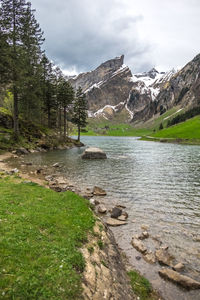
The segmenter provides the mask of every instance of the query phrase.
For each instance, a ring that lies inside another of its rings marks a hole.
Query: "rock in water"
[[[142,253],[146,253],[147,251],[147,249],[145,245],[141,242],[142,241],[136,238],[133,238],[131,244],[132,242],[133,247],[138,251]]]
[[[178,272],[182,271],[184,268],[184,264],[183,263],[179,263],[174,266],[173,267],[174,270]]]
[[[111,214],[111,218],[119,218],[117,217],[121,216],[122,212],[122,209],[118,208],[119,207],[114,207],[112,210]]]
[[[159,275],[164,278],[168,279],[184,287],[184,288],[191,289],[200,289],[200,282],[198,282],[194,280],[187,276],[179,274],[179,273],[170,269],[163,269],[159,271]]]
[[[106,207],[105,206],[101,204],[100,206],[99,204],[98,211],[100,213],[106,213],[107,211]]]
[[[92,147],[87,149],[86,149],[84,153],[82,155],[82,159],[105,159],[107,158],[106,153],[102,150],[98,148]]]
[[[107,225],[116,227],[117,226],[125,225],[128,223],[126,222],[111,218],[108,218],[106,221],[106,223]]]
[[[99,187],[95,186],[93,189],[93,195],[98,196],[106,196],[107,195],[106,191]]]
[[[174,258],[174,257],[170,255],[168,251],[163,249],[158,249],[160,250],[156,250],[155,255],[159,263],[165,265],[171,266],[172,265],[172,261]]]
[[[150,252],[148,252],[144,255],[144,259],[149,263],[154,264],[156,262],[156,258],[154,254],[154,252],[153,254],[150,250]]]

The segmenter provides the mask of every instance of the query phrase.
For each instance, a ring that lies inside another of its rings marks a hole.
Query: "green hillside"
[[[198,140],[200,141],[200,115],[181,123],[180,123],[171,127],[161,130],[153,134],[152,133],[152,137],[159,138],[178,139],[189,139],[189,140],[193,139]]]

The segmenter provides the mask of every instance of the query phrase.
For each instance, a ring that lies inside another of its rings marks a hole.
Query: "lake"
[[[169,251],[174,255],[177,262],[182,261],[186,266],[185,274],[200,281],[200,146],[182,145],[141,141],[137,138],[129,137],[81,137],[82,141],[85,145],[99,147],[107,153],[108,160],[82,160],[81,155],[85,148],[74,148],[69,150],[53,151],[46,153],[37,153],[26,156],[25,159],[39,165],[51,165],[56,162],[61,164],[60,172],[81,186],[90,187],[96,185],[105,189],[109,195],[102,200],[108,207],[112,207],[115,203],[125,205],[129,216],[129,221],[128,225],[112,229],[119,245],[126,253],[132,265],[148,278],[166,299],[190,299],[194,300],[200,299],[199,291],[186,292],[172,284],[161,279],[157,272],[161,267],[157,265],[153,266],[147,263],[142,259],[136,260],[138,253],[130,244],[133,235],[141,232],[142,224],[148,225],[150,234],[154,239],[155,244],[149,242],[148,248],[157,248],[156,240],[169,247]]]

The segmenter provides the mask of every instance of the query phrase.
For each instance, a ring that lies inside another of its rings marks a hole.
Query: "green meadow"
[[[92,212],[89,208],[88,201],[71,192],[57,193],[33,183],[25,182],[16,177],[7,177],[1,174],[0,181],[0,197],[1,201],[0,212],[0,267],[1,271],[0,280],[0,298],[7,299],[81,299],[81,274],[84,270],[85,262],[83,257],[79,249],[87,240],[88,231],[92,231],[95,220]]]

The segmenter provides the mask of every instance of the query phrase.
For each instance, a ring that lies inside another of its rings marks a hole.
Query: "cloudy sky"
[[[148,71],[152,67],[156,67],[160,70],[168,70],[174,67],[179,67],[183,66],[197,54],[200,53],[200,36],[199,32],[200,24],[200,0],[100,0],[31,0],[32,7],[36,9],[36,18],[44,31],[44,35],[46,39],[44,46],[46,50],[48,57],[68,73],[78,73],[84,71],[88,71],[95,68],[101,63],[107,60],[123,54],[125,55],[125,63],[131,68],[132,72]]]

